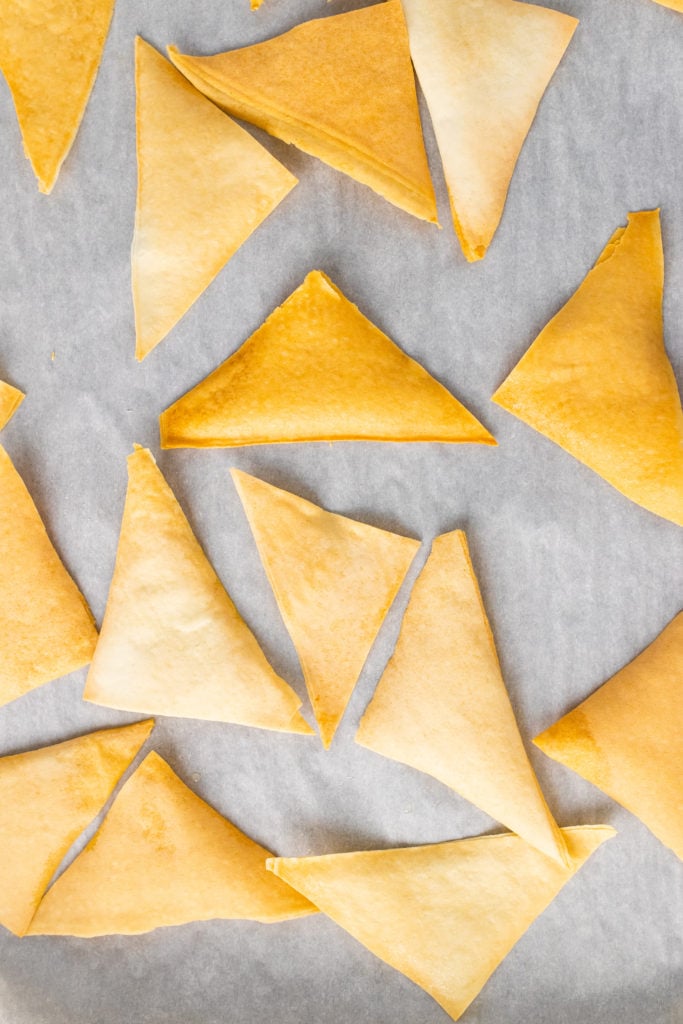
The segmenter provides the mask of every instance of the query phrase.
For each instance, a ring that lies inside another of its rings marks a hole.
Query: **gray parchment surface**
[[[29,394],[1,439],[23,475],[58,550],[101,622],[113,565],[126,482],[125,458],[135,441],[151,447],[214,565],[277,670],[304,696],[300,669],[260,564],[228,471],[233,464],[339,512],[424,539],[459,526],[466,529],[514,707],[548,801],[561,824],[608,822],[619,830],[525,935],[462,1019],[469,1024],[677,1024],[683,1021],[683,866],[641,823],[596,789],[531,747],[530,738],[586,696],[655,637],[682,604],[683,531],[630,503],[589,470],[488,400],[548,319],[574,291],[627,211],[661,206],[666,263],[665,339],[679,382],[683,379],[683,16],[646,0],[555,0],[554,6],[582,21],[548,90],[516,169],[501,225],[485,262],[467,266],[456,243],[428,114],[422,110],[443,231],[417,221],[343,175],[254,129],[254,134],[301,179],[299,185],[235,256],[168,338],[139,366],[135,361],[129,261],[136,187],[133,64],[133,36],[202,54],[266,39],[309,17],[350,9],[354,1],[267,0],[255,15],[244,0],[118,0],[100,72],[78,136],[51,197],[40,196],[21,144],[8,89],[0,82],[0,376]],[[16,939],[0,928],[0,1024],[445,1024],[447,1017],[430,997],[321,916],[275,926],[221,922],[190,924],[137,937]],[[159,453],[157,414],[237,348],[313,267],[326,271],[359,308],[466,403],[498,438],[499,447],[341,443]],[[395,640],[409,588],[405,585],[374,647],[331,751],[310,740],[219,724],[159,718],[152,743],[191,787],[254,838],[282,856],[426,843],[498,830],[498,825],[438,782],[355,746],[353,734]],[[52,742],[135,718],[81,702],[84,671],[42,687],[0,711],[0,755]],[[424,546],[407,583],[424,562]]]

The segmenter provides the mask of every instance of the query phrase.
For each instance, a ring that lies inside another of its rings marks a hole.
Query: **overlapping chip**
[[[5,450],[0,446],[0,705],[10,702],[31,690],[88,664],[95,648],[97,633],[92,616],[83,597],[55,551],[29,493]]]
[[[184,55],[171,46],[168,51],[177,68],[201,91],[230,114],[253,123],[367,185],[400,208],[432,223],[437,219],[435,199],[424,146],[405,22],[399,0],[390,0],[366,8],[306,22],[277,37],[255,45],[207,57]]]
[[[164,926],[209,919],[247,919],[271,924],[315,912],[317,907],[266,871],[265,864],[269,854],[187,788],[162,758],[152,751],[123,786],[96,835],[49,890],[32,921],[28,934],[76,935],[86,937],[110,934],[138,934]]]
[[[115,567],[100,637],[86,683],[84,697],[89,701],[129,711],[223,721],[281,731],[308,734],[312,731],[298,712],[302,702],[291,688],[271,668],[251,631],[242,619],[201,548],[179,504],[148,450],[139,448],[128,459],[129,480]]]
[[[343,440],[471,442],[495,445],[495,439],[457,399],[368,320],[321,271],[314,271],[228,360],[160,415],[161,444],[163,448],[229,446],[284,442]]]
[[[628,214],[628,226],[617,230],[581,286],[544,329],[496,393],[492,400],[564,448],[632,501],[677,524],[683,526],[683,413],[675,377],[665,349],[662,322],[663,256],[658,210]]]
[[[149,735],[154,723],[147,721],[124,727],[103,730],[40,749],[0,758],[0,924],[19,935],[26,932],[42,897],[53,875],[72,844],[100,811],[119,780]]]
[[[325,510],[297,496],[233,468],[232,474],[278,605],[301,662],[303,673],[325,748],[330,745],[356,683],[380,627],[419,546],[419,542]]]
[[[3,0],[0,39],[0,67],[12,94],[26,154],[32,165],[41,192],[48,193],[52,190],[63,162],[70,149],[82,119],[98,69],[114,6],[114,0],[13,0]]]
[[[409,35],[411,55],[427,101],[444,168],[454,224],[465,256],[470,262],[483,258],[499,223],[516,162],[546,88],[569,43],[578,22],[573,17],[543,7],[510,0],[403,0]]]
[[[195,90],[158,52],[138,37],[136,52],[138,189],[135,228],[132,250],[132,277],[136,324],[136,358],[142,359],[165,337],[230,258],[296,184],[296,178],[254,138]]]
[[[571,858],[567,866],[560,866],[514,835],[495,835],[419,847],[300,858],[276,858],[268,861],[268,869],[295,888],[378,957],[425,989],[455,1021],[460,1017],[510,950],[595,850],[615,834],[613,829],[603,826],[562,829]]]
[[[434,776],[553,859],[565,865],[567,856],[563,835],[552,818],[527,755],[501,673],[494,642],[470,559],[465,534],[460,530],[435,538],[430,556],[413,589],[393,656],[360,723],[355,740],[361,745]]]
[[[646,649],[578,706],[541,734],[534,741],[546,754],[576,771],[640,818],[660,840],[683,860],[683,615],[681,611]]]

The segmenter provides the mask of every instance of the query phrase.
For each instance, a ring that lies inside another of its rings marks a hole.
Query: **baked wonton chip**
[[[186,787],[162,758],[152,751],[121,789],[97,834],[46,894],[29,929],[29,934],[60,934],[87,937],[110,934],[139,934],[159,927],[213,919],[244,919],[273,923],[317,912],[313,904],[268,873],[265,866],[269,852],[254,842]]]
[[[33,689],[82,667],[90,661],[97,639],[94,621],[83,597],[62,563],[47,534],[38,512],[22,480],[4,449],[0,446],[0,705],[10,702]]]
[[[297,179],[256,140],[199,93],[158,52],[138,37],[136,52],[138,189],[135,228],[132,250],[132,278],[136,325],[136,357],[142,360],[170,331],[230,258],[296,184]]]
[[[19,935],[24,935],[53,875],[72,844],[97,815],[151,731],[154,722],[149,721],[123,727],[103,730],[40,749],[0,758],[0,924]]]
[[[628,214],[628,227],[617,230],[595,265],[573,296],[547,325],[494,396],[492,400],[561,446],[635,503],[679,525],[683,525],[683,413],[676,380],[664,346],[662,314],[663,257],[658,210]]]
[[[0,380],[0,430],[7,424],[23,400],[25,396],[22,392],[6,383]]]
[[[325,510],[297,496],[233,468],[232,473],[262,561],[287,629],[297,651],[324,746],[328,748],[380,627],[419,546],[418,542]]]
[[[269,869],[312,901],[323,912],[384,961],[427,991],[455,1021],[460,1017],[510,950],[595,850],[615,834],[613,829],[601,826],[562,829],[570,857],[568,866],[560,866],[514,835],[495,835],[419,847],[291,859],[278,858],[267,861]]]
[[[148,450],[139,448],[128,459],[129,480],[114,573],[99,641],[86,682],[84,699],[122,710],[229,722],[281,731],[311,734],[311,729],[297,711],[302,703],[293,690],[276,674],[209,563],[175,497]]]
[[[389,0],[366,8],[305,22],[284,34],[255,45],[207,57],[186,56],[170,46],[171,59],[193,85],[229,113],[254,124],[362,182],[400,208],[432,223],[438,218],[424,145],[405,23],[399,0]]]
[[[41,193],[50,192],[77,133],[98,69],[114,6],[114,0],[14,0],[3,0],[0,39],[0,68],[6,79],[13,98],[26,154],[31,162]]]
[[[427,102],[444,168],[454,224],[465,256],[470,262],[483,258],[499,223],[516,162],[544,92],[572,37],[578,21],[560,12],[512,0],[403,0],[413,61]]]
[[[282,442],[344,440],[474,442],[495,445],[495,439],[457,399],[398,347],[359,311],[323,273],[315,270],[228,360],[160,415],[161,444],[163,448],[229,446]]]
[[[396,647],[360,724],[355,740],[363,746],[434,776],[549,856],[565,864],[567,855],[563,838],[548,809],[523,744],[500,669],[493,638],[469,556],[465,533],[457,531],[438,537],[411,594]]]
[[[540,735],[534,741],[545,753],[583,776],[641,819],[659,839],[683,860],[683,615],[682,611],[646,649],[577,707]]]

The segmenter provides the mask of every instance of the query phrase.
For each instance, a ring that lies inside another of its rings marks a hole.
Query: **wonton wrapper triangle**
[[[86,682],[84,699],[122,710],[229,722],[281,731],[311,734],[312,730],[298,713],[302,700],[271,668],[256,640],[232,602],[202,550],[182,510],[148,450],[139,448],[128,459],[129,480],[115,567],[99,641]]]
[[[83,597],[62,563],[47,534],[38,512],[22,480],[4,449],[0,446],[0,705],[8,703],[33,689],[82,667],[90,661],[97,639],[94,621]]]
[[[12,94],[26,154],[31,162],[41,192],[49,194],[77,133],[98,69],[114,6],[113,0],[23,0],[3,0],[0,39],[0,67]]]
[[[566,851],[562,834],[552,818],[527,755],[501,673],[494,642],[470,560],[465,534],[459,530],[436,538],[426,565],[414,586],[393,655],[360,724],[356,739],[360,745],[434,776],[552,858],[566,863]]]
[[[292,859],[278,858],[267,861],[268,868],[312,901],[322,911],[377,956],[427,991],[454,1020],[458,1019],[523,934],[597,848],[616,833],[604,825],[563,829],[571,860],[569,866],[560,866],[514,835],[495,835],[418,847]]]
[[[314,913],[317,908],[267,872],[265,865],[269,852],[250,839],[184,785],[162,758],[152,751],[123,786],[95,837],[48,891],[29,929],[29,934],[60,934],[87,937],[110,934],[138,934],[160,927],[200,920],[245,919],[273,923]]]
[[[123,774],[150,733],[154,723],[147,721],[124,727],[99,731],[44,748],[6,757],[0,759],[0,923],[18,935],[24,934],[53,875],[71,846],[100,811]]]
[[[367,185],[401,209],[435,224],[438,215],[424,145],[405,22],[399,0],[389,0],[363,9],[308,21],[277,37],[255,45],[207,57],[192,57],[169,47],[171,59],[193,85],[230,114],[250,122]]]
[[[329,747],[382,622],[398,591],[420,543],[325,510],[297,496],[235,469],[231,470],[262,561],[284,621],[296,648],[324,746]]]
[[[138,193],[132,255],[132,277],[136,324],[136,357],[142,360],[171,330],[231,257],[296,184],[297,179],[255,139],[195,90],[158,52],[138,37],[136,44]]]
[[[457,399],[398,347],[360,312],[323,273],[315,270],[232,356],[159,417],[162,448],[224,446],[329,440],[421,441],[496,443],[493,437]]]
[[[0,430],[7,424],[23,400],[25,396],[22,392],[6,383],[0,380]]]
[[[559,12],[512,0],[403,0],[409,35],[411,55],[427,102],[444,168],[454,224],[464,254],[470,262],[483,258],[499,223],[516,162],[544,92],[571,39],[578,21]]]
[[[600,788],[642,820],[651,831],[683,860],[683,615],[682,611],[645,650],[576,708],[536,738],[534,742],[549,756],[569,767]]]
[[[663,259],[658,210],[628,214],[628,226],[617,231],[577,291],[547,325],[493,397],[493,401],[554,441],[634,502],[679,525],[683,525],[683,412],[674,374],[664,347],[662,315]]]

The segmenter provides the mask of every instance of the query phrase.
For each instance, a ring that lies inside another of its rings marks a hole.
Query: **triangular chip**
[[[549,811],[522,742],[499,665],[494,642],[470,559],[465,534],[459,530],[436,538],[429,557],[413,589],[393,655],[360,724],[355,740],[365,747],[434,776],[549,856],[566,863],[566,853],[562,836]]]
[[[457,399],[398,347],[360,312],[322,272],[314,270],[238,351],[160,416],[161,443],[163,448],[229,446],[269,443],[329,440],[421,441],[496,443],[493,437]]]
[[[654,0],[661,5],[669,8],[676,11],[683,13],[683,0]]]
[[[0,446],[0,705],[10,702],[32,689],[84,666],[90,661],[97,639],[94,621],[83,597],[62,563],[50,540],[30,495],[5,450]]]
[[[434,223],[437,217],[434,193],[425,152],[405,23],[400,0],[390,0],[367,8],[309,21],[265,42],[208,57],[182,55],[173,47],[168,48],[172,61],[198,89],[229,113],[252,123],[360,181],[403,210]]]
[[[380,627],[419,546],[418,542],[325,510],[297,496],[233,468],[232,473],[278,606],[296,648],[324,746],[328,748]]]
[[[7,424],[23,400],[25,396],[22,392],[6,383],[0,380],[0,430]]]
[[[494,396],[492,400],[561,446],[634,502],[683,526],[683,412],[674,374],[664,347],[662,315],[663,259],[658,210],[629,214],[627,227],[617,230],[595,265],[573,296],[548,324]]]
[[[266,862],[269,869],[308,898],[325,913],[373,953],[427,991],[454,1020],[458,1019],[511,949],[593,852],[616,832],[609,827],[595,826],[562,829],[571,858],[569,866],[559,866],[514,835],[495,835],[418,847],[292,859],[276,858]]]
[[[29,929],[29,934],[66,934],[86,937],[109,934],[138,934],[160,927],[200,920],[244,918],[270,924],[316,912],[316,906],[265,871],[269,852],[254,842],[186,787],[161,757],[152,751],[123,786],[95,837],[48,891]]]
[[[48,5],[42,0],[3,0],[0,39],[0,68],[6,79],[13,98],[26,154],[31,162],[41,192],[50,192],[77,133],[98,69],[114,6],[114,0],[53,0]]]
[[[0,875],[0,924],[19,935],[24,935],[53,875],[72,844],[100,811],[120,778],[150,733],[154,723],[147,721],[124,727],[99,731],[44,748],[0,758],[0,847],[2,851]]]
[[[413,61],[427,102],[444,168],[454,224],[465,257],[472,262],[483,258],[499,223],[516,162],[544,92],[574,32],[577,20],[556,11],[512,0],[403,0]]]
[[[197,92],[158,52],[138,37],[136,47],[138,193],[132,255],[132,277],[136,324],[136,357],[142,360],[177,323],[229,259],[296,184],[297,179],[254,138]]]
[[[576,708],[536,738],[535,742],[546,754],[569,767],[600,788],[642,820],[659,839],[683,860],[683,615],[682,611],[645,650]]]
[[[274,672],[207,559],[175,497],[148,450],[139,448],[128,459],[129,480],[115,567],[100,637],[87,678],[84,699],[122,710],[229,722],[275,730],[309,734],[313,732],[298,712],[302,702],[292,689]]]

